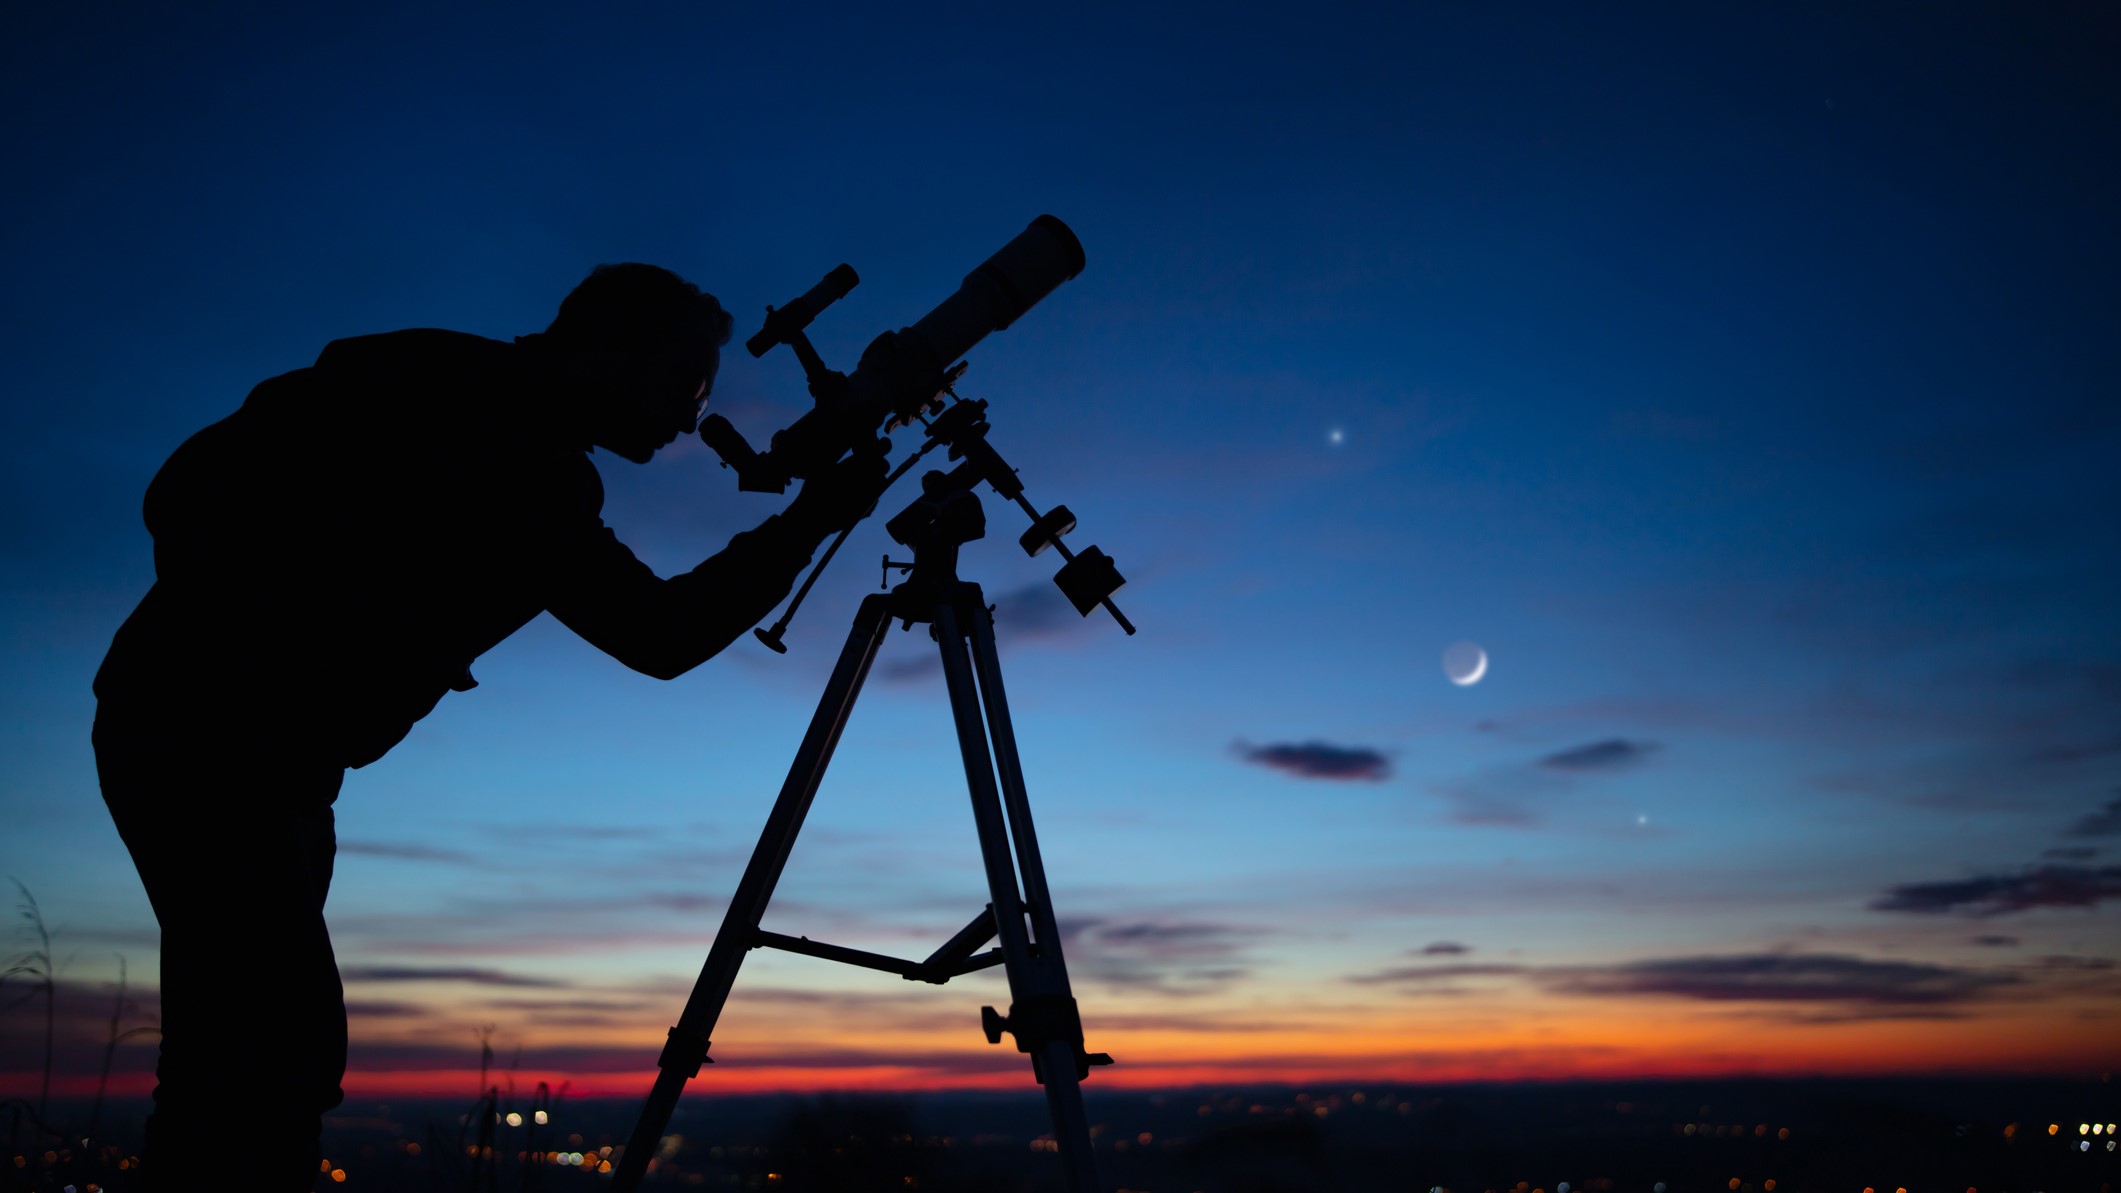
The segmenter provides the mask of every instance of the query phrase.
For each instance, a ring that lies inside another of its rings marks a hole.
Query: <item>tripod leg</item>
[[[1039,947],[1034,964],[1050,972],[1065,993],[1068,986],[1059,933],[1038,846],[997,655],[990,616],[982,608],[970,628],[972,654],[1009,826],[1012,835],[1034,937]]]
[[[709,1040],[746,954],[752,946],[768,904],[849,715],[891,620],[885,596],[871,595],[861,605],[848,638],[685,1007],[658,1060],[659,1074],[621,1159],[613,1184],[623,1193],[636,1189],[659,1143],[684,1086],[707,1059]]]
[[[973,651],[992,690],[976,692],[972,664],[955,613],[947,602],[939,606],[934,620],[1012,998],[1010,1017],[989,1030],[993,1040],[1001,1027],[1016,1033],[1019,1049],[1032,1055],[1034,1074],[1044,1087],[1063,1164],[1065,1186],[1074,1193],[1097,1193],[1099,1189],[1080,1086],[1082,1039],[1028,815],[1028,805],[1001,689],[988,616],[983,603],[971,601]],[[1036,886],[1027,891],[1039,934],[1036,953],[1026,931],[1025,909],[1010,854],[1010,827]],[[999,758],[1009,789],[1010,818],[1021,816],[1021,824],[1005,825],[1003,800],[996,783],[995,762]],[[981,695],[1004,736],[996,738],[990,756],[989,727],[981,718]]]

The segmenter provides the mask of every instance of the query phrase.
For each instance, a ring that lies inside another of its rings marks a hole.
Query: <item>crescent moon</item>
[[[1464,687],[1476,684],[1483,678],[1488,668],[1488,657],[1482,648],[1471,642],[1460,642],[1445,652],[1444,667],[1447,678],[1456,685]],[[1470,654],[1470,664],[1466,661]]]
[[[1462,678],[1454,677],[1453,682],[1463,686],[1470,686],[1477,683],[1483,678],[1488,666],[1488,658],[1483,651],[1479,656],[1473,670]]]

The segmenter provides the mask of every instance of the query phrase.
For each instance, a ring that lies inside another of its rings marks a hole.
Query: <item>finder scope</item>
[[[871,342],[851,376],[828,369],[808,342],[805,329],[818,314],[859,283],[855,270],[843,263],[802,296],[778,309],[769,307],[765,326],[745,344],[756,357],[785,342],[804,365],[815,407],[774,436],[767,451],[758,453],[726,419],[712,414],[701,423],[699,434],[738,475],[740,490],[782,492],[790,479],[811,476],[892,423],[907,422],[932,404],[947,384],[944,369],[993,331],[1004,329],[1064,282],[1078,275],[1087,261],[1077,236],[1058,217],[1043,215],[966,276],[957,291],[908,328],[884,333]]]

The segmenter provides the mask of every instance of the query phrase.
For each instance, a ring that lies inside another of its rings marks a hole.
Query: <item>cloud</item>
[[[1073,636],[1081,630],[1089,620],[1080,614],[1052,580],[1043,580],[999,593],[993,597],[994,618],[998,640],[1007,641],[1026,639],[1050,639]]]
[[[2098,811],[2086,815],[2064,832],[2067,837],[2104,837],[2121,836],[2121,795],[2117,795]]]
[[[1233,1020],[1217,1018],[1211,1013],[1193,1013],[1174,1015],[1096,1013],[1088,1016],[1093,1030],[1166,1033],[1280,1033],[1306,1030],[1311,1024],[1298,1020],[1269,1020],[1263,1019]]]
[[[1992,916],[2049,907],[2091,907],[2110,899],[2121,899],[2121,866],[2090,867],[2043,864],[2019,874],[1979,876],[1968,879],[1894,886],[1868,906],[1875,910],[1928,914],[1957,913],[1978,916]]]
[[[0,985],[0,1076],[20,1081],[41,1071],[45,1063],[46,1027],[50,1030],[51,1063],[56,1093],[65,1077],[100,1074],[110,1044],[113,1013],[118,1014],[121,1037],[112,1056],[114,1075],[152,1071],[159,1042],[160,1005],[158,990],[140,985],[140,969],[132,969],[121,1007],[116,981],[59,977],[53,983],[49,1007],[41,984],[10,979]],[[0,971],[7,965],[0,957]]]
[[[498,970],[462,967],[370,966],[342,970],[342,979],[347,982],[459,982],[480,985],[535,988],[565,988],[568,982],[508,974]]]
[[[2112,958],[2098,957],[2085,957],[2070,955],[2048,955],[2038,959],[2042,969],[2100,973],[2112,971],[2118,966]]]
[[[1425,946],[1417,951],[1421,955],[1437,956],[1442,955],[1462,955],[1472,952],[1470,947],[1456,942],[1440,941]]]
[[[1509,964],[1453,964],[1403,967],[1346,977],[1353,984],[1396,986],[1411,996],[1463,993],[1450,983],[1467,978],[1509,978],[1529,983],[1551,994],[1586,997],[1673,998],[1708,1002],[1802,1004],[1817,1008],[1798,1015],[1801,1022],[1844,1022],[1868,1018],[1950,1017],[1952,1009],[2023,981],[2017,974],[1901,961],[1873,961],[1845,955],[1772,953],[1651,959],[1609,966],[1529,966]]]
[[[1536,765],[1546,769],[1573,772],[1608,771],[1620,770],[1640,763],[1659,748],[1656,744],[1611,738],[1560,751],[1541,758]]]
[[[1062,923],[1062,932],[1071,961],[1086,978],[1129,989],[1174,995],[1202,995],[1249,975],[1243,952],[1258,930],[1222,924],[1177,920],[1144,920],[1116,921],[1085,919]]]
[[[649,1009],[656,1004],[644,1000],[587,998],[550,1000],[528,999],[489,999],[484,1005],[498,1010],[523,1011],[629,1012]]]
[[[1449,820],[1459,825],[1526,828],[1539,824],[1544,817],[1543,803],[1559,791],[1555,784],[1532,772],[1514,769],[1478,776],[1466,782],[1433,785],[1431,789],[1449,804]]]
[[[1245,761],[1306,778],[1338,780],[1358,780],[1381,781],[1391,774],[1390,762],[1383,752],[1365,747],[1343,747],[1315,740],[1301,743],[1284,743],[1254,746],[1239,741],[1234,748]]]
[[[1368,974],[1352,975],[1345,980],[1357,984],[1395,984],[1441,982],[1468,977],[1515,976],[1530,972],[1527,967],[1507,964],[1453,964],[1444,965],[1401,967]]]
[[[2056,847],[2043,850],[2041,856],[2050,859],[2065,861],[2087,861],[2098,856],[2100,852],[2099,847]]]
[[[1724,956],[1700,956],[1650,960],[1597,969],[1558,969],[1540,974],[1541,984],[1558,993],[1605,997],[1665,996],[1706,1001],[1790,1002],[1902,1007],[1950,1005],[1974,1000],[2021,980],[2013,975],[1902,961],[1876,961],[1836,954],[1760,954]]]
[[[348,1016],[371,1018],[410,1018],[428,1014],[428,1008],[412,1003],[372,1000],[349,1000],[344,1004]]]
[[[439,848],[412,843],[375,842],[342,840],[337,845],[338,853],[405,860],[446,862],[464,864],[476,863],[473,855],[459,850]]]
[[[1051,581],[1039,581],[992,595],[991,600],[997,648],[1002,650],[1024,641],[1057,642],[1082,636],[1088,622]],[[940,654],[930,646],[909,656],[885,661],[875,668],[878,677],[890,682],[909,682],[941,677]]]
[[[669,836],[669,829],[662,827],[617,826],[599,822],[564,822],[545,821],[531,824],[504,824],[483,826],[484,830],[497,837],[542,842],[565,842],[572,846],[584,840],[662,840]]]
[[[1528,763],[1515,763],[1489,769],[1464,778],[1432,785],[1430,789],[1448,803],[1450,820],[1463,825],[1529,828],[1541,824],[1554,806],[1590,778],[1636,767],[1660,748],[1656,743],[1611,737],[1551,753]]]
[[[1020,1059],[1010,1048],[941,1052],[895,1049],[870,1050],[829,1046],[805,1047],[774,1040],[716,1040],[713,1056],[748,1068],[801,1069],[875,1069],[896,1072],[919,1070],[931,1075],[968,1074],[1018,1074]],[[655,1045],[515,1045],[496,1039],[495,1050],[502,1064],[495,1076],[512,1072],[573,1074],[579,1076],[614,1073],[630,1078],[655,1064]],[[351,1067],[355,1072],[443,1070],[477,1068],[479,1057],[477,1044],[455,1045],[404,1041],[355,1039],[349,1048]]]
[[[1097,938],[1109,945],[1143,948],[1174,956],[1227,956],[1234,947],[1227,942],[1233,930],[1219,925],[1200,923],[1171,923],[1141,922],[1095,927]]]
[[[1971,943],[1982,947],[2005,948],[2014,948],[2019,946],[2021,940],[2014,936],[1995,934],[1988,934],[1974,937]]]

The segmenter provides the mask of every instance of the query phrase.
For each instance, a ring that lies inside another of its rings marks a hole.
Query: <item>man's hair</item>
[[[684,333],[688,321],[704,315],[716,346],[729,342],[733,320],[714,297],[667,269],[642,263],[600,264],[568,294],[545,334],[550,339],[579,347],[630,352],[655,350],[674,342]]]

